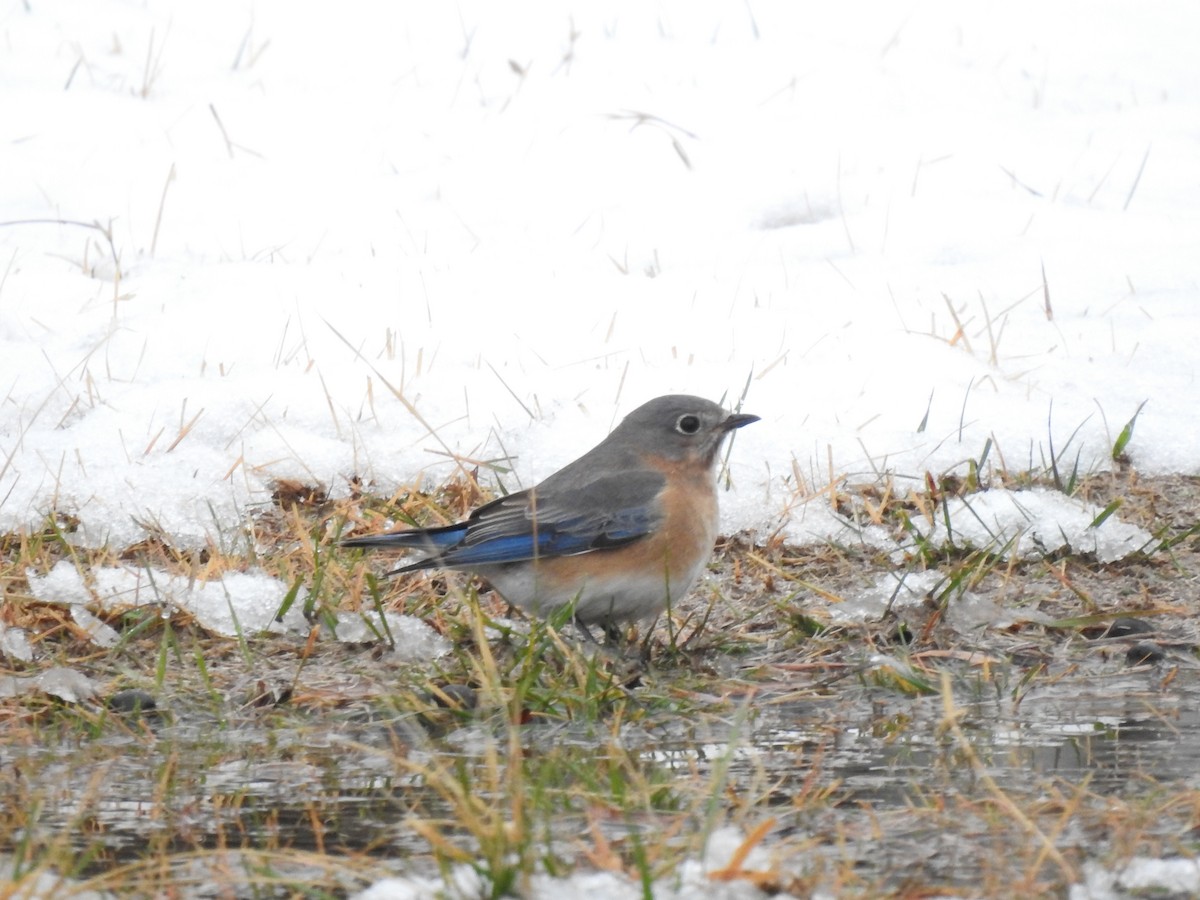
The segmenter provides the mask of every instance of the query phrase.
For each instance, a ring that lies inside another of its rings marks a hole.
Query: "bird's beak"
[[[731,431],[760,420],[759,416],[751,414],[736,413],[730,415],[720,423],[719,428],[722,433]]]

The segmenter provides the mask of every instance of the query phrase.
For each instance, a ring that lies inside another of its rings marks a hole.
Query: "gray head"
[[[665,457],[669,460],[711,465],[725,436],[733,430],[759,420],[755,415],[728,412],[719,405],[701,397],[686,395],[666,395],[647,402],[630,413],[605,441],[619,444],[638,453],[651,453]]]

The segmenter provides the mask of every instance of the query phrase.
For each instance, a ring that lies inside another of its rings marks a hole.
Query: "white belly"
[[[511,566],[488,567],[480,572],[507,601],[537,615],[545,617],[574,601],[576,618],[586,624],[637,620],[654,617],[683,599],[708,560],[702,557],[693,567],[669,577],[665,570],[655,576],[632,576],[624,574],[596,574],[567,585],[560,583],[551,584],[549,578],[539,578],[535,567],[519,564]]]

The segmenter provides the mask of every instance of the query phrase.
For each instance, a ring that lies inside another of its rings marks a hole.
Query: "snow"
[[[912,525],[933,545],[951,544],[966,549],[985,549],[1005,557],[1036,558],[1065,549],[1081,554],[1092,554],[1102,563],[1112,562],[1154,546],[1153,536],[1143,529],[1102,514],[1103,509],[1056,492],[1036,488],[1024,491],[988,490],[966,497],[949,498],[931,521],[915,518]]]
[[[1146,857],[1134,857],[1114,871],[1108,870],[1095,861],[1084,862],[1084,881],[1070,886],[1069,900],[1119,900],[1126,897],[1159,894],[1174,896],[1193,896],[1200,893],[1200,864],[1196,860],[1183,858],[1161,859]]]
[[[450,642],[419,618],[387,611],[383,615],[385,622],[381,622],[378,614],[373,612],[352,613],[340,611],[337,615],[336,637],[339,641],[351,643],[374,643],[389,637],[393,645],[393,657],[399,662],[428,662],[446,654],[452,649]]]
[[[39,691],[55,697],[68,703],[78,703],[95,698],[98,691],[96,684],[84,674],[75,669],[59,666],[53,666],[42,671],[36,675],[25,677],[6,675],[0,676],[0,697],[11,697]]]
[[[116,895],[109,892],[82,889],[78,880],[56,874],[46,868],[41,868],[27,873],[13,882],[22,897],[32,900],[47,900],[67,894],[77,900],[115,900]],[[20,872],[20,866],[15,858],[7,855],[0,855],[0,867],[6,872]]]
[[[871,585],[843,598],[814,598],[810,603],[810,609],[815,612],[823,607],[832,622],[850,624],[882,621],[889,611],[903,618],[906,611],[917,610],[931,599],[938,599],[942,591],[950,587],[948,576],[936,570],[889,573],[880,577]],[[944,608],[948,624],[959,634],[984,629],[1005,629],[1018,622],[1049,623],[1053,619],[1039,610],[1006,606],[969,591],[955,594],[953,603]]]
[[[878,620],[890,609],[898,612],[921,606],[932,592],[942,585],[945,576],[935,571],[916,572],[883,576],[869,587],[855,592],[853,596],[842,601],[829,604],[828,609],[831,619],[839,623],[855,623]]]
[[[69,605],[76,621],[100,646],[113,646],[120,636],[88,611],[87,606],[117,611],[151,605],[161,607],[165,616],[175,609],[190,613],[204,629],[227,637],[268,631],[306,636],[313,625],[303,616],[304,596],[303,591],[280,618],[279,614],[290,588],[288,584],[262,571],[230,572],[206,581],[184,577],[158,569],[108,566],[94,567],[84,577],[71,561],[60,561],[44,576],[30,570],[26,572],[32,596],[44,602]],[[346,642],[375,642],[390,634],[398,661],[432,660],[449,651],[450,643],[419,618],[387,612],[385,628],[375,612],[337,612],[336,639]]]
[[[1163,5],[1088,4],[1088,40],[1077,39],[1078,6],[812,8],[783,3],[532,6],[520,17],[481,3],[419,9],[367,3],[326,16],[278,2],[131,5],[101,0],[82,9],[54,2],[7,7],[2,204],[8,224],[0,228],[0,359],[0,530],[36,529],[53,512],[79,518],[78,542],[125,547],[157,527],[181,546],[201,546],[268,500],[272,478],[321,482],[340,495],[357,472],[381,490],[454,472],[445,451],[512,463],[507,487],[532,483],[593,445],[620,416],[654,394],[683,391],[745,400],[765,421],[738,435],[723,528],[769,528],[786,515],[813,541],[839,526],[796,505],[796,474],[809,485],[884,471],[915,477],[961,467],[991,439],[1009,468],[1040,467],[1053,444],[1087,470],[1104,466],[1115,435],[1145,399],[1129,455],[1142,472],[1200,472],[1196,362],[1200,173],[1192,41],[1198,14]],[[43,220],[111,224],[113,248],[97,230]],[[1054,318],[1043,312],[1043,266]]]
[[[0,622],[0,651],[10,660],[29,662],[33,660],[33,649],[25,629],[9,626]]]
[[[746,837],[738,829],[726,826],[716,829],[708,836],[701,859],[686,859],[674,874],[659,879],[653,883],[652,896],[666,900],[689,900],[694,897],[709,900],[764,900],[770,896],[785,900],[790,894],[768,894],[752,884],[751,875],[773,871],[769,853],[755,845],[728,880],[713,876],[731,865],[736,852],[746,843]],[[451,869],[446,880],[412,876],[400,876],[382,879],[353,897],[357,900],[433,900],[444,897],[463,899],[490,896],[490,886],[478,871],[466,864]],[[551,900],[562,896],[585,895],[596,900],[635,900],[646,895],[646,886],[623,874],[580,871],[558,878],[541,873],[535,874],[521,894],[535,900]]]
[[[32,595],[41,601],[78,606],[96,606],[105,610],[123,610],[151,605],[162,607],[165,616],[175,607],[193,615],[202,627],[221,635],[251,634],[268,630],[306,633],[310,627],[295,603],[279,622],[276,618],[289,586],[262,571],[234,572],[204,582],[153,568],[97,567],[88,571],[86,579],[70,561],[59,561],[45,576],[29,570],[27,575]]]

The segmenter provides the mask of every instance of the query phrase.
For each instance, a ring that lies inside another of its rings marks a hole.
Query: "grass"
[[[731,540],[719,547],[710,578],[665,622],[638,628],[617,648],[583,644],[562,622],[522,620],[468,579],[442,575],[378,579],[378,567],[330,546],[347,521],[364,528],[455,519],[486,497],[476,479],[462,475],[436,491],[332,500],[317,485],[279,485],[274,505],[253,517],[246,535],[200,553],[177,551],[160,538],[123,551],[78,549],[70,541],[71,520],[52,516],[39,532],[0,538],[1,623],[28,636],[33,659],[7,658],[8,673],[25,680],[55,664],[82,672],[98,690],[96,700],[70,703],[30,690],[0,699],[0,855],[15,892],[45,890],[49,879],[72,879],[55,891],[92,889],[141,894],[193,891],[213,882],[228,896],[340,895],[393,873],[469,882],[478,896],[527,895],[541,877],[599,869],[619,873],[644,894],[675,877],[730,825],[737,835],[705,876],[804,895],[819,887],[840,896],[1062,892],[1090,858],[1109,864],[1137,855],[1192,854],[1198,796],[1182,756],[1122,756],[1128,727],[1156,728],[1175,736],[1165,746],[1196,746],[1193,601],[1178,592],[1200,569],[1200,485],[1195,478],[1146,483],[1128,471],[1075,475],[1074,493],[1101,508],[1095,528],[1116,512],[1156,534],[1146,550],[1107,566],[1075,551],[1016,559],[1004,539],[985,547],[925,539],[914,523],[944,520],[951,500],[971,505],[981,489],[1054,482],[1055,473],[1009,475],[990,442],[956,471],[905,482],[889,476],[855,484],[835,476],[819,491],[845,521],[848,535],[888,534],[901,553],[864,539],[813,547]],[[308,634],[211,636],[181,609],[157,604],[99,614],[120,637],[112,647],[97,647],[63,607],[34,596],[27,579],[65,560],[86,573],[121,564],[198,580],[259,566],[290,587],[283,602],[312,623]],[[385,628],[370,646],[347,646],[327,639],[335,614],[348,610],[416,615],[451,642],[451,654],[408,665],[392,657]],[[875,617],[841,622],[834,614],[885,574],[936,573],[929,596],[881,604]],[[1124,653],[1134,639],[1101,639],[1099,629],[1114,620],[1147,622],[1168,655],[1160,665],[1128,669]],[[1011,626],[972,630],[955,617],[984,600],[1017,614]],[[913,851],[952,840],[955,853]],[[1127,446],[1136,416],[1118,435]]]

